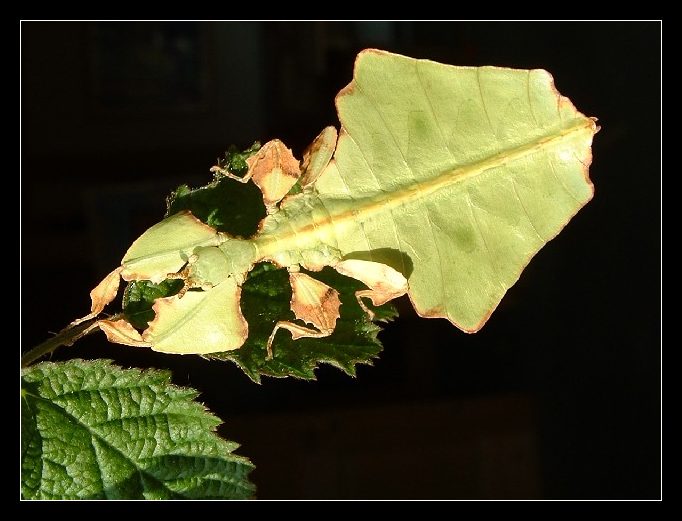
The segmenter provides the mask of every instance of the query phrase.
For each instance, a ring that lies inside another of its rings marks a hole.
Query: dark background
[[[660,492],[660,25],[656,23],[140,23],[136,24],[22,23],[22,346],[25,350],[89,309],[88,291],[118,263],[129,243],[164,214],[164,196],[182,181],[199,186],[209,179],[208,169],[231,142],[243,146],[280,136],[297,154],[326,124],[337,124],[332,97],[351,80],[354,55],[363,48],[375,47],[452,64],[544,68],[553,73],[558,89],[586,114],[598,117],[603,130],[595,137],[592,171],[596,197],[537,255],[481,332],[469,337],[444,321],[420,319],[401,301],[401,317],[381,333],[385,351],[372,367],[360,367],[355,380],[328,366],[317,370],[318,382],[265,379],[261,387],[252,383],[233,365],[107,344],[99,333],[57,353],[53,358],[106,357],[128,366],[173,368],[175,382],[202,390],[202,400],[226,422],[220,433],[239,442],[258,468],[252,475],[261,497],[388,498],[656,498]]]

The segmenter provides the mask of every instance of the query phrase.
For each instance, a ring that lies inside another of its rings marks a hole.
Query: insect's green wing
[[[315,184],[318,197],[329,217],[315,224],[318,237],[321,229],[343,254],[391,249],[408,257],[414,270],[409,274],[409,295],[420,316],[446,318],[465,331],[473,332],[481,328],[510,286],[514,284],[524,267],[545,243],[554,237],[594,194],[587,174],[591,159],[590,146],[597,126],[555,90],[551,76],[544,70],[457,67],[371,50],[359,54],[352,82],[336,98],[342,129],[333,161]],[[306,229],[300,228],[296,240],[300,242]]]
[[[125,280],[141,280],[145,279],[158,283],[165,279],[167,274],[177,272],[188,260],[195,248],[202,246],[212,246],[220,244],[220,236],[215,229],[203,223],[187,211],[183,211],[166,218],[146,231],[134,242],[126,253],[122,262],[123,270],[121,274]]]

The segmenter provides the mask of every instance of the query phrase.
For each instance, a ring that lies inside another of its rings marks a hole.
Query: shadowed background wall
[[[361,367],[355,380],[328,366],[317,371],[318,382],[265,379],[261,387],[251,383],[235,366],[108,344],[97,334],[57,353],[52,359],[102,356],[127,366],[171,368],[175,383],[197,387],[207,405],[226,422],[220,433],[243,444],[240,450],[258,466],[253,475],[261,497],[385,498],[390,497],[485,498],[650,498],[659,496],[660,446],[660,26],[655,23],[22,23],[22,349],[27,349],[88,310],[88,291],[118,263],[129,243],[164,214],[166,194],[179,184],[201,185],[210,178],[208,169],[231,142],[243,146],[279,136],[298,154],[323,126],[337,123],[332,97],[351,80],[354,55],[363,48],[375,47],[452,64],[544,68],[553,73],[558,89],[588,115],[598,116],[604,128],[595,138],[592,174],[597,196],[532,262],[479,335],[468,336],[441,320],[418,319],[405,300],[398,303],[402,316],[382,333],[385,351],[372,367]]]

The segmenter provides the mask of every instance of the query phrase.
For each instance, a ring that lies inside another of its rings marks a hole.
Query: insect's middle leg
[[[290,306],[296,318],[314,326],[316,329],[300,325],[290,321],[278,321],[269,337],[267,345],[268,359],[272,359],[272,345],[277,330],[286,329],[290,331],[294,340],[305,337],[314,338],[321,338],[331,335],[335,328],[336,322],[340,315],[339,309],[341,304],[338,291],[306,274],[292,268],[289,275],[292,292]]]

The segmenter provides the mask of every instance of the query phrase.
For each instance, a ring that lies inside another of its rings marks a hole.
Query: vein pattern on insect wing
[[[353,198],[349,199],[317,195],[313,193],[304,194],[313,206],[323,204],[331,217],[324,222],[310,222],[310,214],[293,216],[291,220],[278,220],[277,225],[254,239],[260,255],[264,257],[274,255],[282,245],[291,244],[293,240],[297,246],[308,245],[312,247],[320,243],[320,237],[341,236],[347,232],[353,223],[364,223],[376,215],[426,199],[434,193],[485,173],[496,168],[541,151],[551,149],[582,133],[592,134],[594,125],[592,120],[577,119],[574,123],[558,132],[552,129],[549,134],[512,148],[502,150],[491,157],[467,164],[445,169],[441,174],[389,192],[385,192],[371,197]],[[282,229],[282,221],[286,222],[288,229]]]

